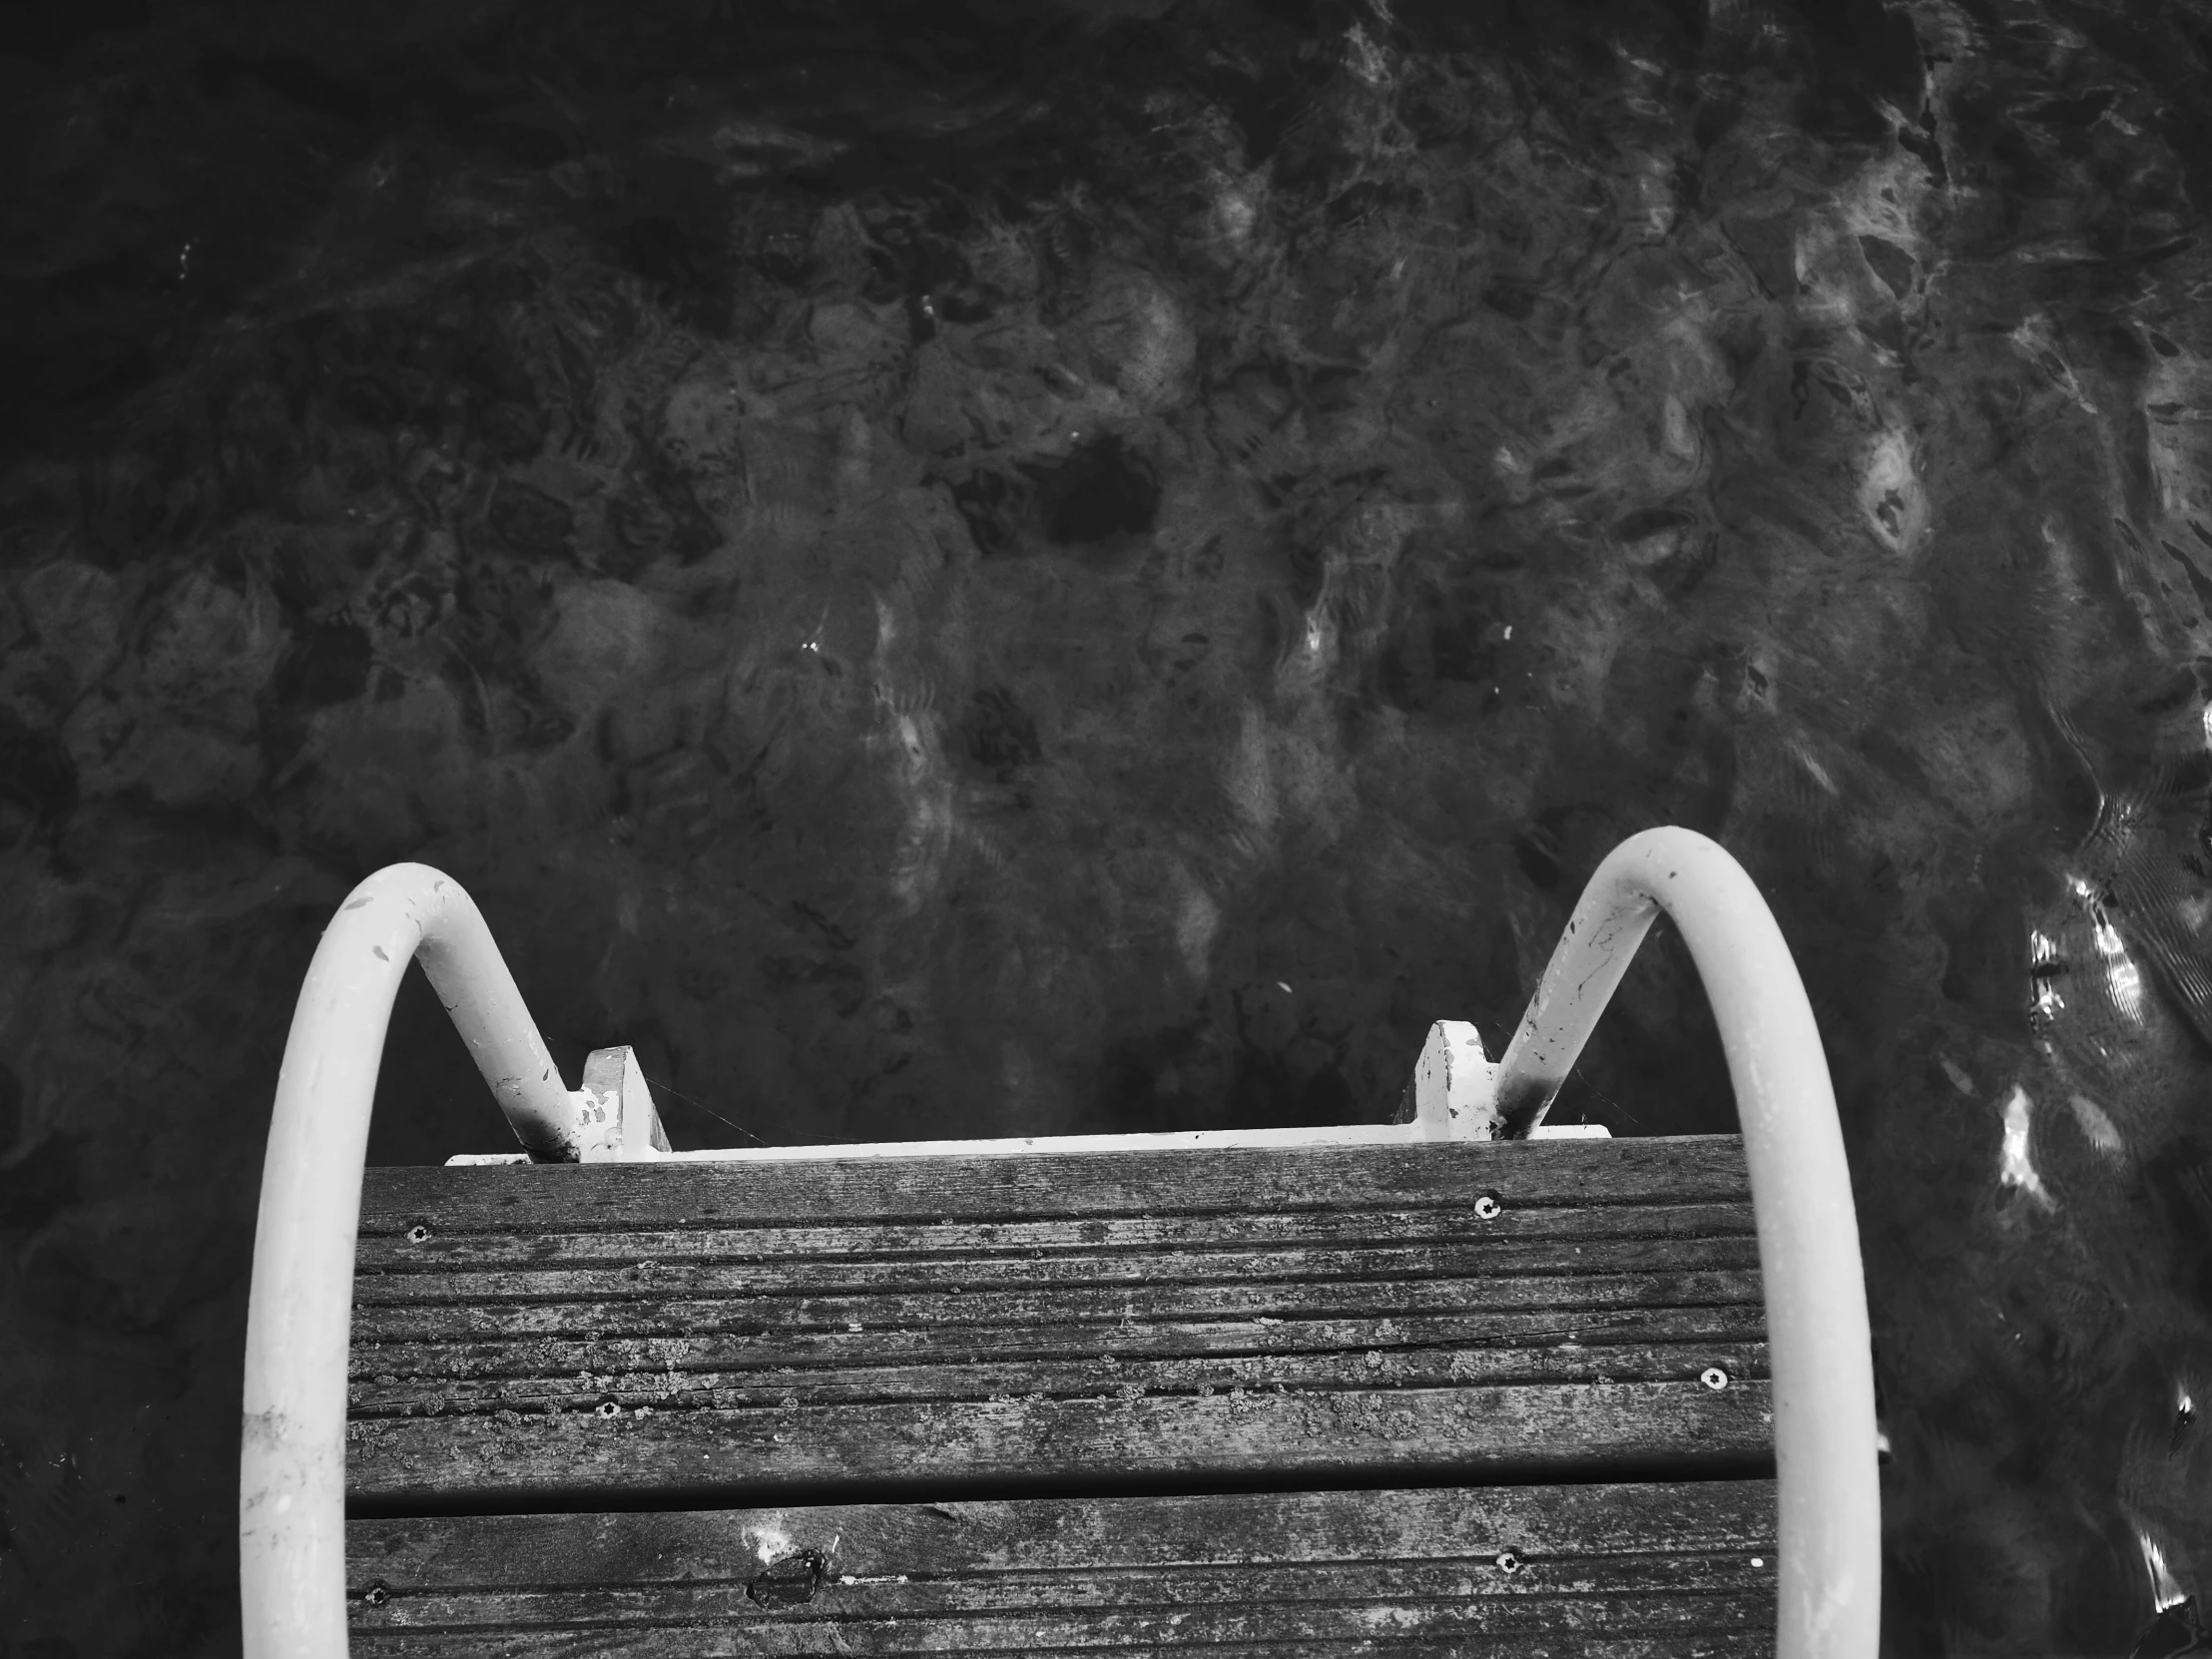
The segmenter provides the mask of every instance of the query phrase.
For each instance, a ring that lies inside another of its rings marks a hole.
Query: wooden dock
[[[1771,1654],[1776,1570],[1771,1408],[1754,1219],[1741,1144],[1732,1137],[719,1162],[370,1169],[358,1248],[348,1425],[348,1601],[358,1654],[1139,1654],[1334,1656]]]

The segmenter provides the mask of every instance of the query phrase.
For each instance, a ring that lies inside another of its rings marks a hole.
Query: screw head
[[[1474,1214],[1479,1218],[1485,1220],[1493,1219],[1501,1213],[1502,1207],[1496,1195],[1489,1193],[1484,1193],[1475,1200],[1473,1207]]]
[[[381,1582],[371,1584],[363,1594],[363,1600],[368,1606],[379,1607],[385,1604],[389,1599],[388,1589]]]
[[[1717,1366],[1712,1366],[1701,1372],[1699,1380],[1704,1386],[1710,1390],[1717,1392],[1725,1390],[1729,1386],[1731,1379],[1727,1371]]]
[[[431,1236],[431,1231],[426,1225],[418,1224],[410,1228],[406,1236],[408,1242],[419,1245],[428,1241]]]
[[[595,1408],[598,1415],[604,1418],[615,1418],[621,1414],[621,1407],[618,1400],[612,1396],[607,1396],[601,1400]]]
[[[1499,1552],[1495,1559],[1495,1565],[1500,1572],[1509,1575],[1519,1572],[1524,1563],[1515,1551],[1508,1549]]]
[[[802,1605],[812,1600],[819,1590],[826,1576],[827,1563],[823,1554],[815,1549],[782,1556],[770,1562],[748,1585],[748,1597],[763,1607],[779,1608]]]

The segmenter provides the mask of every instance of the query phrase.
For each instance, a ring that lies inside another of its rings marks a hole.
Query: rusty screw
[[[1474,1214],[1481,1220],[1495,1219],[1501,1212],[1502,1206],[1496,1195],[1491,1193],[1485,1193],[1476,1198],[1473,1205]]]
[[[1717,1366],[1705,1368],[1700,1375],[1699,1381],[1708,1389],[1717,1392],[1725,1390],[1730,1384],[1730,1376],[1725,1370]]]

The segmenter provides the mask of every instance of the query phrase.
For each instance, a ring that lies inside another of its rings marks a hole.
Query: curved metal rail
[[[323,933],[287,1038],[265,1165],[248,1324],[241,1499],[241,1577],[247,1659],[341,1659],[347,1651],[343,1528],[345,1384],[354,1254],[370,1108],[393,997],[408,961],[418,956],[531,1158],[563,1162],[666,1154],[643,1084],[628,1085],[625,1054],[599,1089],[566,1090],[477,908],[455,881],[423,865],[381,869],[356,888]],[[1754,1194],[1770,1336],[1781,1524],[1778,1619],[1779,1659],[1872,1659],[1879,1645],[1879,1501],[1871,1351],[1855,1214],[1825,1054],[1793,960],[1756,886],[1722,847],[1695,832],[1666,828],[1624,841],[1594,874],[1503,1061],[1476,1084],[1504,1139],[1533,1134],[1659,909],[1679,923],[1713,1003],[1734,1081]],[[1457,1138],[1432,1122],[1336,1130],[1351,1138]],[[813,1148],[817,1154],[887,1155],[901,1148]]]
[[[1880,1631],[1880,1508],[1876,1416],[1869,1323],[1851,1181],[1823,1046],[1796,964],[1752,878],[1719,844],[1690,830],[1669,827],[1639,833],[1619,845],[1594,872],[1499,1067],[1496,1082],[1501,1138],[1524,1137],[1539,1124],[1660,908],[1681,929],[1713,1006],[1734,1086],[1755,1205],[1772,1369],[1779,1512],[1778,1659],[1874,1659]]]
[[[322,935],[297,1003],[279,1075],[261,1193],[247,1332],[240,1520],[245,1659],[339,1659],[347,1652],[343,1519],[347,1354],[356,1237],[370,1110],[392,1003],[401,975],[417,955],[525,1148],[540,1161],[575,1161],[589,1129],[580,1098],[566,1089],[475,904],[456,882],[425,865],[401,863],[376,872],[354,889]]]

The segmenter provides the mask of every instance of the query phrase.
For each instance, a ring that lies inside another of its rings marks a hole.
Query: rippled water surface
[[[1889,1438],[1887,1642],[1900,1656],[2180,1652],[2212,1587],[2212,8],[2200,3],[1629,4],[547,5],[48,11],[0,57],[0,1625],[18,1655],[218,1654],[235,1647],[235,1425],[245,1273],[266,1116],[291,1000],[322,921],[358,876],[400,857],[442,866],[478,895],[565,1065],[604,1042],[636,1045],[678,1146],[1385,1118],[1429,1020],[1466,1016],[1503,1038],[1595,860],[1634,830],[1674,822],[1719,837],[1762,881],[1798,954],[1830,1047],[1858,1189]],[[1730,1127],[1727,1078],[1686,954],[1661,938],[1634,971],[1560,1110],[1634,1135]],[[372,1151],[388,1162],[499,1148],[507,1135],[426,988],[397,1009]]]

